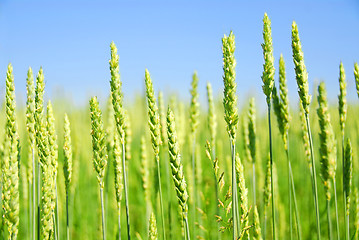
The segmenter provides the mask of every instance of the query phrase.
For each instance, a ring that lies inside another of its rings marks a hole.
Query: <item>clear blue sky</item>
[[[110,76],[108,62],[110,54],[109,44],[112,40],[116,43],[120,57],[120,71],[126,100],[131,99],[135,94],[143,91],[144,69],[148,68],[152,76],[156,90],[177,91],[181,97],[188,98],[192,72],[197,69],[200,80],[200,93],[204,96],[206,81],[213,83],[214,91],[220,93],[223,87],[222,78],[222,63],[221,38],[232,29],[236,37],[237,81],[240,101],[249,96],[257,94],[259,103],[265,104],[261,86],[261,79],[263,59],[261,45],[262,41],[262,19],[265,11],[272,21],[272,31],[276,69],[280,53],[285,57],[289,89],[292,102],[297,99],[296,86],[291,55],[291,24],[294,19],[298,24],[312,91],[312,84],[316,78],[326,80],[330,97],[335,101],[338,90],[338,62],[343,61],[347,74],[349,98],[355,99],[355,89],[353,73],[353,63],[359,60],[359,1],[253,1],[253,3],[238,3],[238,1],[36,1],[20,1],[0,0],[0,91],[3,99],[7,63],[12,62],[14,69],[16,88],[19,101],[24,100],[26,72],[30,65],[36,73],[41,65],[44,68],[48,97],[55,97],[55,89],[61,89],[79,104],[87,103],[90,95],[108,96]]]

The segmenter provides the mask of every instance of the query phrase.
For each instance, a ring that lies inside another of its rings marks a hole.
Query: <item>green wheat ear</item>
[[[150,217],[149,221],[149,225],[148,240],[156,240],[158,239],[157,228],[155,216],[153,212],[152,211]]]
[[[302,104],[299,104],[300,112],[301,130],[302,138],[304,147],[305,155],[309,169],[312,171],[311,164],[311,158],[310,145],[308,131],[306,123],[305,114]]]
[[[251,98],[250,101],[249,105],[248,118],[248,128],[249,148],[252,162],[255,163],[256,159],[256,113],[255,98]]]
[[[160,125],[160,118],[157,105],[152,81],[149,73],[147,69],[146,68],[145,72],[146,96],[147,94],[148,111],[149,121],[148,121],[150,129],[152,145],[157,162],[159,159],[159,147],[161,142]]]
[[[267,103],[269,106],[271,99],[271,98],[274,82],[274,78],[275,70],[274,65],[273,48],[271,32],[271,22],[267,14],[265,13],[263,20],[263,35],[264,43],[262,44],[263,54],[265,62],[263,65],[263,73],[262,77],[263,85],[262,87],[263,91],[266,96]]]
[[[32,184],[33,182],[33,167],[32,158],[33,152],[35,148],[35,121],[34,117],[35,109],[35,89],[34,82],[33,73],[31,68],[30,67],[27,73],[27,82],[26,86],[27,90],[26,113],[26,126],[28,135],[29,149],[29,156],[32,156],[28,159],[27,166],[29,180],[29,183]]]
[[[227,124],[227,131],[232,141],[236,138],[236,132],[238,120],[239,119],[237,111],[236,81],[235,83],[236,74],[235,69],[236,65],[236,61],[234,56],[235,46],[235,37],[232,30],[227,38],[226,34],[222,39],[223,63],[223,69],[224,73],[223,77],[224,87],[224,95],[223,102],[225,114],[224,118]]]
[[[320,131],[319,135],[320,139],[320,150],[321,176],[324,183],[326,194],[327,200],[330,200],[331,196],[330,195],[330,187],[331,185],[330,180],[334,180],[335,176],[336,168],[336,145],[335,138],[332,126],[330,122],[330,116],[328,110],[327,95],[324,82],[321,82],[318,88],[318,100],[319,106],[317,110],[318,117],[319,121]]]
[[[49,99],[47,106],[47,114],[46,118],[47,122],[47,130],[49,142],[49,147],[51,162],[54,174],[54,181],[56,181],[58,162],[58,151],[57,138],[55,126],[55,120],[53,110],[53,108],[50,100]]]
[[[167,118],[167,132],[168,136],[169,158],[172,171],[172,177],[174,182],[178,200],[181,207],[183,216],[187,215],[188,209],[187,205],[188,195],[187,190],[187,186],[183,172],[183,167],[181,161],[181,157],[179,151],[179,147],[178,143],[174,116],[172,110],[168,107]]]
[[[158,94],[158,99],[159,113],[160,117],[161,133],[161,142],[162,144],[166,144],[167,139],[166,126],[166,113],[163,96],[163,92],[161,91],[159,91]]]
[[[151,204],[151,192],[149,186],[150,181],[149,180],[150,175],[149,170],[150,169],[149,167],[147,153],[146,144],[146,140],[144,136],[142,136],[141,139],[140,157],[141,161],[141,169],[142,181],[142,185],[144,192],[146,204],[148,205],[148,208]]]
[[[198,97],[199,99],[198,88],[198,82],[199,80],[196,72],[195,71],[192,77],[192,82],[191,84],[192,88],[190,92],[191,94],[190,114],[190,127],[192,136],[195,133],[199,123],[199,114],[200,116],[199,109],[199,104]]]
[[[357,94],[359,98],[359,64],[357,63],[355,63],[354,66],[354,75],[356,84]]]
[[[121,91],[122,86],[122,82],[120,81],[119,66],[119,56],[117,53],[117,49],[113,41],[110,45],[111,49],[111,58],[109,61],[110,66],[111,78],[110,84],[111,88],[112,103],[114,111],[114,115],[115,117],[117,130],[120,138],[121,143],[122,145],[125,141],[125,135],[124,128],[125,115],[124,110],[122,104],[123,100],[122,89]]]
[[[342,62],[341,62],[339,67],[340,71],[339,79],[340,93],[338,97],[339,103],[339,110],[340,124],[342,135],[344,135],[345,121],[346,121],[347,109],[346,90],[346,85],[347,85],[346,81],[345,77],[346,79],[344,68]]]
[[[351,189],[352,181],[353,161],[353,156],[352,147],[351,143],[349,139],[347,139],[346,148],[345,146],[344,163],[344,190],[346,198],[345,200],[346,202],[346,215],[349,215],[350,209],[350,203]]]
[[[264,206],[267,207],[269,206],[271,197],[271,179],[270,162],[270,158],[268,155],[267,160],[266,168],[265,181],[264,188],[263,190]]]
[[[216,115],[213,97],[213,91],[210,82],[207,82],[207,91],[208,109],[208,126],[210,131],[211,145],[213,146],[215,152],[215,150],[215,144],[217,125]],[[214,151],[213,156],[215,156],[215,153]]]
[[[71,181],[72,175],[72,150],[71,135],[70,122],[66,113],[65,112],[64,121],[64,143],[63,147],[64,159],[64,165],[63,167],[65,179],[65,183],[66,191],[70,192]]]
[[[297,24],[293,21],[292,26],[292,44],[293,60],[295,67],[296,79],[298,87],[298,91],[303,108],[306,114],[310,113],[309,112],[309,106],[311,101],[311,97],[309,93],[308,80],[308,75],[305,64],[304,63],[304,56],[299,36]]]
[[[19,180],[18,147],[17,145],[19,136],[17,132],[16,115],[15,89],[13,71],[13,67],[9,63],[6,76],[6,98],[5,102],[6,116],[6,138],[9,145],[4,145],[9,149],[3,149],[8,153],[5,157],[2,163],[3,172],[2,183],[3,181],[2,194],[2,205],[3,213],[2,217],[4,226],[8,239],[17,239],[19,220],[19,209],[20,205],[19,200]]]
[[[91,132],[92,138],[93,156],[93,160],[94,168],[97,173],[97,178],[100,185],[100,189],[104,187],[104,178],[105,170],[107,163],[107,157],[106,146],[105,133],[103,125],[102,117],[102,113],[99,107],[99,103],[98,102],[97,97],[92,97],[90,101],[91,124],[92,128]]]

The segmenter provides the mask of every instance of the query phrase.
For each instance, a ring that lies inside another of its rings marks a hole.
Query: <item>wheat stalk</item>
[[[235,46],[235,37],[231,31],[229,36],[224,35],[222,39],[223,64],[223,68],[224,74],[223,73],[224,90],[223,104],[224,106],[224,118],[227,124],[227,131],[229,135],[231,147],[232,157],[232,203],[233,235],[233,240],[235,240],[237,235],[239,232],[239,218],[236,194],[237,192],[236,184],[235,163],[235,147],[237,124],[239,119],[237,111],[236,81],[235,83],[236,74],[235,69],[236,65],[236,61],[234,56]]]
[[[58,202],[57,183],[57,179],[58,157],[58,152],[57,137],[55,127],[55,120],[52,106],[51,101],[48,101],[47,107],[46,124],[47,131],[49,140],[49,149],[51,162],[52,166],[53,176],[54,187],[53,192],[54,190],[53,198],[52,200],[55,207],[54,213],[54,221],[55,240],[60,238],[59,237],[59,221]]]
[[[19,137],[17,132],[16,113],[15,88],[14,81],[13,68],[11,64],[9,64],[7,69],[6,78],[6,92],[5,99],[6,121],[6,136],[8,143],[7,149],[3,149],[8,152],[4,159],[2,165],[3,172],[2,205],[3,214],[2,216],[4,227],[3,232],[8,239],[16,239],[18,234],[19,216],[19,210],[20,206],[19,197],[19,181],[18,148],[18,139]]]
[[[43,98],[45,85],[43,71],[41,67],[36,78],[35,99],[35,123],[36,141],[38,149],[39,160],[38,167],[39,171],[41,166],[42,179],[42,183],[41,194],[42,197],[40,205],[40,192],[38,194],[38,239],[40,239],[40,234],[44,239],[48,239],[54,231],[54,223],[52,217],[53,217],[54,205],[53,198],[54,200],[54,189],[53,166],[51,160],[49,141],[48,133],[46,128],[46,124],[44,114],[44,102]],[[38,173],[38,191],[40,191],[40,171]],[[40,207],[41,209],[41,216],[40,213]],[[41,217],[41,224],[40,221],[40,215]]]
[[[266,96],[267,106],[268,110],[269,142],[271,166],[271,177],[273,177],[273,164],[272,147],[271,124],[271,101],[274,82],[274,74],[275,70],[274,65],[273,48],[271,32],[271,22],[266,12],[263,19],[263,38],[264,42],[262,45],[264,61],[262,79],[263,83],[262,87],[263,91]],[[274,194],[273,179],[271,181],[272,186],[271,187],[273,201],[272,199],[272,224],[273,230],[272,229],[273,239],[276,239],[275,214]]]
[[[69,223],[69,194],[71,189],[72,169],[72,150],[71,133],[70,122],[67,114],[65,112],[64,119],[64,142],[63,147],[64,159],[64,163],[63,168],[65,180],[66,200],[66,232],[67,240],[71,239],[70,238]]]
[[[266,230],[267,216],[267,209],[269,206],[272,195],[272,193],[271,189],[272,185],[271,168],[270,158],[268,155],[266,166],[266,170],[264,187],[263,191],[264,213],[264,235],[264,239],[265,239],[267,234]]]
[[[295,67],[296,79],[298,88],[298,92],[303,110],[304,112],[309,141],[310,147],[311,167],[312,179],[312,186],[314,202],[316,213],[317,234],[319,240],[321,239],[320,228],[320,218],[318,200],[317,185],[315,164],[313,146],[311,133],[309,119],[309,106],[311,99],[311,95],[309,94],[308,79],[308,75],[304,61],[304,56],[299,36],[297,24],[294,21],[292,24],[292,46],[293,60]]]
[[[206,85],[207,90],[208,110],[208,126],[210,133],[210,141],[212,148],[212,156],[214,159],[216,155],[215,153],[215,149],[216,143],[215,143],[217,132],[217,118],[215,110],[214,102],[213,97],[213,93],[212,86],[210,82],[207,82],[207,87]]]
[[[91,131],[92,140],[93,158],[93,162],[94,168],[97,174],[97,179],[100,186],[101,207],[102,213],[102,234],[103,240],[107,239],[106,238],[104,205],[103,198],[104,178],[107,161],[108,157],[106,149],[106,143],[104,127],[103,126],[102,113],[99,107],[99,103],[98,102],[97,97],[92,97],[90,101],[91,126],[92,130]]]
[[[28,166],[29,177],[31,174],[31,181],[29,178],[29,185],[31,182],[32,188],[32,201],[31,212],[30,216],[32,216],[31,223],[31,233],[32,239],[35,239],[36,233],[36,203],[35,170],[35,121],[34,117],[35,111],[35,89],[32,69],[30,67],[27,73],[26,90],[27,88],[26,114],[26,125],[28,134],[29,150],[29,154],[31,161],[32,162],[28,161],[29,165]]]
[[[149,73],[147,69],[145,71],[145,80],[146,90],[148,109],[149,124],[151,136],[152,146],[154,153],[157,165],[157,171],[158,181],[159,193],[161,213],[161,219],[163,235],[163,239],[166,239],[165,223],[163,206],[161,181],[159,152],[160,150],[161,139],[160,126],[160,118],[157,105],[152,81]]]
[[[122,105],[123,97],[121,89],[122,83],[120,80],[119,67],[119,57],[117,53],[117,49],[113,41],[110,45],[111,49],[111,58],[109,62],[110,66],[111,78],[110,84],[111,90],[112,103],[114,111],[114,117],[116,122],[116,126],[119,137],[122,147],[122,155],[123,155],[122,159],[125,159],[126,154],[125,143],[125,115],[124,110]],[[127,234],[128,240],[130,240],[130,222],[128,198],[127,183],[126,170],[125,165],[125,161],[122,161],[124,188],[126,209],[127,229]]]
[[[320,137],[320,151],[321,175],[324,185],[325,192],[326,194],[328,219],[329,239],[333,238],[332,237],[331,229],[330,212],[330,202],[331,196],[330,191],[331,185],[331,181],[333,181],[335,186],[336,159],[336,150],[334,133],[330,121],[330,116],[328,110],[327,98],[326,93],[325,86],[324,82],[321,82],[318,88],[318,100],[319,106],[317,112],[319,121],[320,131],[319,135]]]
[[[348,137],[346,144],[344,156],[344,163],[343,168],[344,180],[343,184],[344,194],[345,215],[346,235],[346,239],[348,240],[350,239],[349,226],[349,220],[351,193],[352,178],[353,164],[353,155],[351,143]]]
[[[168,107],[167,116],[167,133],[168,139],[169,157],[172,173],[172,178],[174,183],[177,196],[181,210],[182,217],[185,223],[185,229],[187,240],[190,240],[190,236],[187,217],[188,209],[187,203],[188,199],[187,186],[184,176],[183,171],[183,167],[181,161],[181,157],[179,151],[179,146],[177,136],[174,116],[172,110]]]

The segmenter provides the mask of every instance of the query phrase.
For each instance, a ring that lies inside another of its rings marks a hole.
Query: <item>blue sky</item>
[[[279,54],[284,53],[290,95],[292,102],[297,101],[296,85],[291,54],[291,24],[294,19],[298,25],[310,81],[310,91],[315,80],[326,80],[330,98],[335,102],[338,89],[338,80],[339,64],[342,60],[347,74],[349,99],[356,100],[353,72],[353,63],[359,60],[359,3],[355,1],[300,1],[254,1],[248,3],[233,1],[145,1],[18,1],[0,0],[0,89],[3,96],[7,64],[11,62],[14,68],[16,88],[19,101],[24,98],[27,67],[31,66],[36,73],[41,65],[45,73],[47,97],[55,97],[60,92],[70,97],[78,104],[85,104],[91,95],[108,96],[110,76],[108,62],[110,54],[109,44],[112,40],[116,43],[120,57],[120,70],[125,98],[130,101],[135,94],[143,92],[144,86],[144,69],[149,68],[156,90],[176,92],[183,98],[189,99],[189,88],[193,71],[197,70],[200,80],[200,93],[205,101],[205,83],[211,81],[215,92],[221,93],[223,87],[222,78],[222,63],[221,38],[232,29],[236,37],[237,80],[240,103],[250,95],[256,95],[258,104],[265,104],[261,86],[261,79],[263,59],[261,45],[262,41],[262,19],[265,11],[272,21],[272,32],[277,75]]]

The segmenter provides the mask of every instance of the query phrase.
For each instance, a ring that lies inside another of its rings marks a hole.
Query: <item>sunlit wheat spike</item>
[[[33,180],[32,181],[33,169],[33,165],[31,160],[32,158],[32,152],[34,151],[35,145],[35,121],[34,117],[35,111],[35,89],[34,82],[33,73],[31,68],[30,67],[27,73],[27,81],[26,87],[27,91],[26,112],[26,126],[28,135],[29,149],[29,156],[31,155],[27,163],[28,163],[27,167],[28,171],[29,183],[31,184]]]
[[[344,161],[344,184],[343,188],[345,193],[346,200],[345,198],[346,204],[346,215],[349,215],[350,209],[351,189],[352,182],[353,162],[353,155],[352,146],[350,141],[348,137],[345,148]]]
[[[346,90],[346,84],[347,86],[345,72],[343,65],[341,61],[339,69],[340,70],[339,77],[339,81],[340,93],[338,97],[339,103],[339,112],[340,124],[342,135],[344,135],[345,121],[346,121],[347,109]]]
[[[292,46],[293,60],[295,67],[296,78],[298,89],[298,93],[304,110],[307,115],[309,112],[309,107],[311,99],[311,95],[309,94],[308,79],[308,75],[304,61],[304,56],[299,36],[297,24],[293,21],[292,26]]]
[[[251,98],[249,103],[248,120],[248,128],[249,148],[251,156],[252,163],[256,161],[256,113],[255,98]]]
[[[158,103],[160,119],[161,131],[161,142],[162,144],[166,144],[167,142],[166,123],[166,113],[164,101],[163,93],[164,92],[160,91],[158,93]]]
[[[244,170],[243,166],[240,159],[238,152],[236,155],[236,166],[235,164],[237,178],[238,190],[239,194],[240,206],[242,212],[241,221],[241,230],[245,229],[249,226],[249,222],[248,197],[248,190],[245,185]],[[249,232],[248,230],[243,232],[243,239],[249,239]]]
[[[49,148],[50,155],[52,167],[54,172],[54,178],[56,182],[57,169],[58,165],[58,151],[57,138],[55,126],[55,120],[52,106],[51,101],[48,101],[47,108],[47,113],[46,117],[47,125],[47,132],[48,136]]]
[[[141,167],[142,183],[143,191],[144,189],[145,199],[146,203],[149,204],[151,203],[150,193],[151,193],[149,186],[149,169],[147,152],[146,145],[146,141],[144,136],[142,136],[141,139],[141,156],[140,154],[141,160]]]
[[[207,91],[208,109],[208,125],[210,132],[211,145],[214,147],[215,147],[215,143],[217,127],[217,118],[215,110],[214,102],[213,97],[213,92],[212,87],[210,82],[207,82]]]
[[[91,133],[92,138],[93,156],[93,160],[94,168],[97,173],[97,178],[100,185],[100,189],[104,187],[104,179],[105,170],[107,163],[107,157],[108,159],[106,148],[106,143],[102,117],[102,113],[99,107],[99,103],[98,102],[97,97],[92,97],[90,101],[91,125],[92,128]]]
[[[282,131],[282,135],[285,147],[288,148],[288,142],[287,135],[289,128],[290,115],[289,112],[289,103],[288,92],[286,76],[284,59],[282,54],[280,55],[279,66],[279,80],[280,98],[281,120],[282,124],[281,124],[283,129]]]
[[[167,130],[168,138],[169,158],[172,171],[172,176],[174,183],[179,203],[182,209],[182,214],[186,214],[188,210],[187,203],[188,198],[187,187],[183,172],[183,167],[181,161],[181,156],[180,156],[178,143],[174,116],[172,110],[168,107],[167,118]]]
[[[2,162],[2,166],[3,170],[2,175],[2,207],[3,213],[2,217],[3,221],[3,228],[8,239],[16,239],[18,234],[19,216],[20,203],[19,200],[19,185],[18,150],[18,138],[19,138],[17,130],[16,115],[15,86],[14,81],[13,68],[11,64],[9,64],[7,69],[6,78],[6,94],[5,99],[6,121],[6,136],[8,144],[3,146],[8,148],[3,150],[8,152]]]
[[[358,98],[359,96],[359,64],[357,63],[355,63],[354,66],[354,74],[356,86]]]
[[[238,120],[239,119],[237,111],[236,81],[235,83],[236,74],[235,69],[236,65],[236,61],[234,56],[235,46],[235,37],[231,31],[229,36],[224,35],[222,39],[223,63],[223,69],[224,73],[223,77],[224,87],[224,95],[223,102],[225,114],[224,118],[227,124],[227,131],[231,139],[234,140],[236,137],[236,132]]]
[[[253,239],[256,240],[262,240],[262,237],[260,224],[260,220],[257,208],[257,207],[255,204],[254,211],[254,224]]]
[[[157,228],[155,216],[153,212],[152,211],[150,217],[149,222],[148,239],[149,240],[156,240],[158,239]]]
[[[157,105],[152,81],[149,73],[147,69],[145,71],[145,80],[146,90],[148,109],[148,115],[149,119],[148,121],[150,129],[152,145],[156,158],[156,160],[159,160],[158,156],[159,152],[159,147],[161,142],[160,127],[160,118]]]
[[[323,180],[326,193],[327,200],[330,200],[330,189],[331,183],[329,182],[335,178],[336,166],[336,145],[335,138],[332,126],[330,122],[330,115],[328,111],[327,95],[324,82],[321,82],[318,88],[318,100],[319,106],[317,110],[318,117],[320,129],[319,138],[320,136],[320,152],[321,174],[322,180]]]
[[[192,79],[191,87],[192,87],[190,91],[191,95],[190,114],[190,125],[191,133],[194,134],[195,134],[197,128],[199,123],[199,103],[198,84],[199,78],[198,80],[197,72],[194,72]]]
[[[263,36],[264,42],[262,45],[264,59],[263,70],[262,78],[263,84],[262,88],[264,93],[266,96],[267,104],[270,104],[273,86],[274,84],[274,78],[275,70],[274,65],[273,48],[271,32],[271,22],[267,14],[265,13],[263,20]]]
[[[132,138],[132,134],[131,121],[129,113],[126,108],[125,110],[124,108],[124,117],[125,115],[124,122],[125,142],[125,160],[127,161],[131,160],[132,156],[131,150]]]
[[[67,114],[65,112],[64,121],[64,142],[63,146],[64,162],[63,170],[64,170],[65,182],[66,192],[70,192],[71,181],[72,177],[72,148],[71,133],[70,122]]]
[[[125,116],[124,115],[123,105],[122,104],[123,100],[122,87],[122,83],[120,79],[119,66],[119,57],[117,53],[117,49],[113,41],[110,45],[111,49],[111,58],[109,61],[110,66],[111,78],[110,84],[111,88],[112,103],[114,111],[114,115],[116,123],[116,127],[120,138],[121,143],[125,143],[124,121]]]
[[[116,201],[119,209],[122,200],[123,184],[122,182],[123,180],[122,158],[121,153],[122,153],[120,141],[117,133],[115,133],[114,136],[114,143],[113,154],[114,158],[113,160],[115,180],[114,181],[115,185]]]

